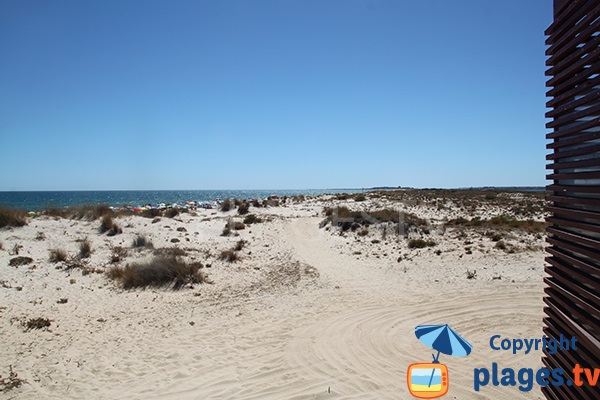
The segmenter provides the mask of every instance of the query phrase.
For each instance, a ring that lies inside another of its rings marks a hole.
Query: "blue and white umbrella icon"
[[[463,338],[446,324],[444,325],[427,325],[417,326],[415,329],[415,335],[421,342],[438,351],[437,355],[433,355],[433,363],[440,363],[438,361],[440,353],[461,357],[469,355],[472,350],[472,345]],[[430,386],[433,376],[433,371],[429,384]]]

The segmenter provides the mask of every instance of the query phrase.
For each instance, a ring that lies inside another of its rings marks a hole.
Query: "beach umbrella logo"
[[[452,356],[463,357],[469,355],[472,350],[472,345],[452,329],[446,324],[443,325],[423,325],[415,327],[415,335],[420,341],[437,352],[437,354],[432,354],[433,362],[424,362],[411,364],[408,368],[407,375],[407,382],[409,390],[412,396],[419,398],[426,399],[438,398],[443,396],[447,393],[449,385],[448,367],[438,361],[441,353]]]

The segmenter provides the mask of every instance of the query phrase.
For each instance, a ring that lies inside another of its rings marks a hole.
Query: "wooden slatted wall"
[[[549,173],[546,178],[552,182],[546,187],[549,192],[548,244],[546,262],[545,332],[547,336],[557,337],[561,334],[577,337],[579,345],[579,351],[560,351],[552,355],[544,353],[543,363],[551,369],[559,367],[569,372],[576,364],[589,368],[600,368],[600,0],[554,0],[554,21],[547,30],[547,83],[549,99],[547,117],[553,119],[546,126],[553,130],[546,136],[551,142],[546,147],[552,152],[547,155]],[[597,387],[583,386],[546,386],[542,390],[547,399],[600,399],[600,383]],[[567,378],[573,378],[570,371]]]

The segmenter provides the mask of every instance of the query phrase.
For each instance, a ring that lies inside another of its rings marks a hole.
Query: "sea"
[[[357,193],[365,191],[364,189],[305,189],[301,190],[194,190],[106,191],[0,191],[0,207],[7,207],[21,209],[29,211],[38,211],[56,207],[61,208],[88,205],[106,205],[116,207],[130,206],[136,207],[148,204],[155,206],[161,203],[170,204],[185,204],[186,201],[209,202],[214,200],[231,198],[244,199],[256,198],[261,199],[271,196],[294,196],[299,195],[312,196],[326,194]]]

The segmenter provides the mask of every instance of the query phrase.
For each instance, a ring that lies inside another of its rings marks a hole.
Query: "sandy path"
[[[68,301],[74,304],[72,326],[62,323],[61,335],[40,331],[27,334],[48,338],[42,347],[30,349],[35,357],[30,356],[19,366],[38,370],[41,378],[2,398],[111,399],[409,399],[405,376],[408,364],[430,360],[431,352],[415,338],[413,332],[416,325],[431,323],[449,323],[474,345],[475,351],[467,358],[444,357],[440,359],[450,367],[451,395],[458,399],[542,399],[537,391],[521,392],[515,387],[486,387],[478,394],[473,393],[473,367],[489,367],[492,361],[517,368],[539,366],[539,353],[516,357],[491,351],[487,343],[495,332],[508,337],[539,337],[542,314],[542,283],[536,283],[482,280],[466,281],[462,265],[459,272],[446,270],[444,259],[424,255],[409,264],[408,272],[399,264],[374,258],[357,260],[347,248],[353,246],[344,239],[318,228],[319,218],[298,218],[274,222],[265,233],[262,243],[269,243],[272,254],[279,254],[318,269],[319,285],[284,289],[277,292],[245,297],[234,297],[217,306],[192,293],[152,290],[115,293],[107,289],[81,293],[80,299]],[[516,263],[509,268],[527,268],[531,260]],[[11,346],[17,348],[21,338],[12,338]],[[97,276],[98,285],[104,280]]]

